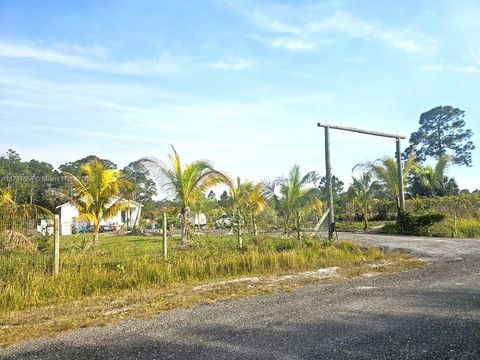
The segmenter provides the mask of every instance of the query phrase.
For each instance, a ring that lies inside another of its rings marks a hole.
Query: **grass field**
[[[299,242],[292,239],[270,238],[255,239],[246,238],[244,249],[238,250],[235,237],[203,237],[193,240],[187,247],[171,241],[168,262],[163,259],[161,238],[154,237],[101,236],[101,245],[97,250],[83,253],[78,245],[82,242],[82,238],[71,236],[61,238],[61,269],[59,275],[52,275],[52,254],[48,250],[43,253],[28,254],[20,252],[0,253],[0,343],[7,344],[20,340],[72,328],[94,324],[102,324],[120,318],[114,309],[111,313],[110,308],[116,309],[119,303],[132,305],[137,310],[128,309],[129,316],[143,316],[174,307],[257,293],[272,292],[272,287],[247,288],[237,287],[201,295],[188,291],[192,286],[249,275],[268,276],[335,266],[339,267],[341,276],[354,276],[373,269],[369,265],[390,264],[386,267],[378,267],[380,272],[399,271],[418,266],[418,262],[402,254],[386,254],[376,249],[359,249],[354,243],[342,242],[333,247],[324,247],[320,242],[311,240]],[[97,316],[106,313],[112,316]],[[152,303],[152,297],[158,301]]]

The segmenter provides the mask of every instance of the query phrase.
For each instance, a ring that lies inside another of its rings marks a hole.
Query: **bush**
[[[443,214],[448,217],[452,217],[455,212],[457,218],[466,219],[480,219],[480,194],[463,194],[465,195],[438,197],[431,197],[427,198],[421,197],[406,200],[406,208],[408,213],[438,213]]]
[[[398,221],[398,225],[403,231],[403,233],[417,235],[429,235],[431,231],[429,231],[434,224],[442,222],[445,219],[445,215],[436,213],[423,214],[419,215],[415,214],[411,214],[406,212],[402,212],[399,216]]]

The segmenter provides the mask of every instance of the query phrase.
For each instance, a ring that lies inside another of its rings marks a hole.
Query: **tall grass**
[[[61,255],[61,271],[57,276],[51,274],[51,253],[28,254],[20,252],[0,253],[0,314],[5,315],[12,311],[69,301],[89,296],[112,293],[126,289],[141,289],[153,284],[162,286],[170,284],[199,282],[250,274],[270,274],[332,266],[350,266],[380,259],[385,255],[377,250],[360,250],[356,245],[343,243],[336,247],[325,248],[317,242],[300,243],[287,239],[273,239],[247,240],[245,248],[241,251],[235,248],[235,238],[207,238],[193,242],[189,247],[183,247],[173,244],[170,259],[166,263],[161,256],[161,247],[159,239],[135,237],[103,237],[101,250],[88,253],[82,253],[75,250],[72,239],[65,239]]]
[[[456,230],[456,236],[458,237],[473,238],[479,238],[480,240],[480,220],[472,219],[459,219],[458,221],[457,219]]]

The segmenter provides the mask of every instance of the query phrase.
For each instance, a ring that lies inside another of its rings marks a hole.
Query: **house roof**
[[[111,197],[113,198],[115,202],[121,200],[128,201],[133,204],[137,206],[138,207],[143,207],[144,205],[140,203],[133,200],[129,200],[116,196]],[[72,204],[70,202],[66,202],[68,203],[65,203],[56,207],[56,209]]]

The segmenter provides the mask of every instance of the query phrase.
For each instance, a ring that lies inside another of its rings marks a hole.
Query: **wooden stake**
[[[168,258],[167,249],[167,215],[165,211],[163,213],[163,251],[164,259],[166,262]]]
[[[55,214],[54,217],[54,274],[59,274],[60,256],[60,248],[59,250],[60,244],[60,219],[58,214]]]

